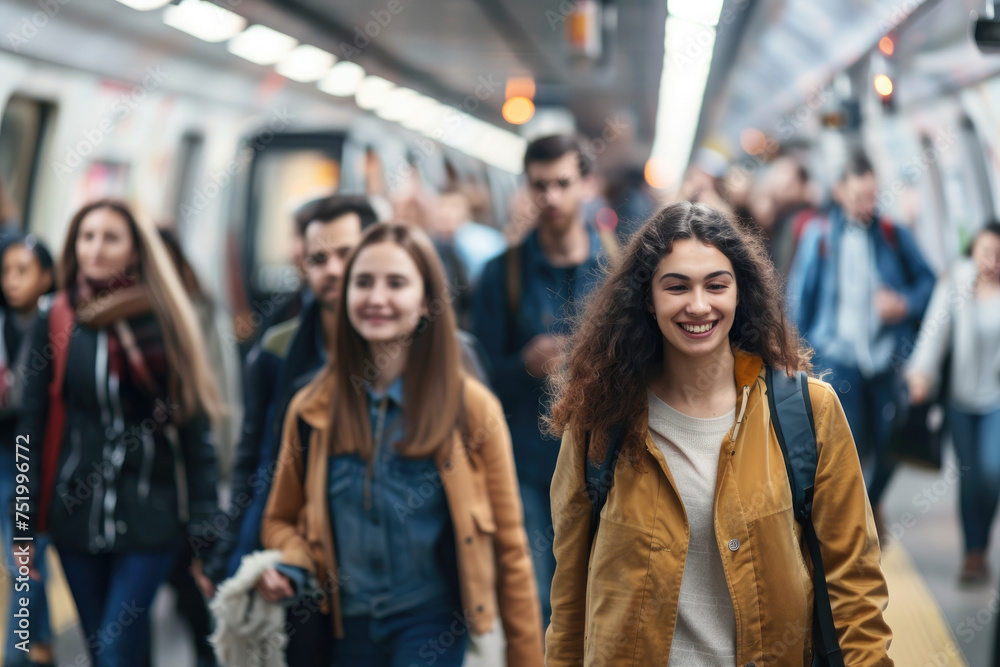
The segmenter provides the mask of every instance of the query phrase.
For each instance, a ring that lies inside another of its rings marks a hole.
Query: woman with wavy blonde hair
[[[23,369],[23,415],[20,430],[32,453],[32,494],[30,530],[49,531],[58,551],[85,632],[93,664],[99,667],[142,664],[148,656],[149,626],[147,613],[156,591],[169,574],[177,543],[185,533],[196,538],[216,509],[216,466],[209,419],[223,413],[195,315],[174,267],[155,229],[122,202],[101,199],[80,209],[70,223],[60,268],[62,288],[30,334],[30,351]],[[124,604],[139,615],[115,641],[105,641],[100,631],[118,620]]]
[[[803,530],[795,518],[785,457],[773,430],[765,374],[810,370],[810,354],[785,316],[779,280],[760,243],[721,213],[705,205],[680,202],[653,216],[637,233],[587,307],[570,347],[568,367],[555,382],[551,426],[563,439],[551,489],[556,567],[552,588],[552,619],[546,637],[546,662],[550,667],[589,665],[812,665],[813,656],[813,577],[804,555]],[[851,432],[835,391],[827,384],[811,377],[808,384],[819,452],[811,519],[822,546],[822,558],[843,664],[892,665],[886,653],[891,634],[882,617],[888,594],[879,564],[878,541]],[[620,456],[600,519],[593,528],[584,470],[604,462],[614,432],[621,433]]]

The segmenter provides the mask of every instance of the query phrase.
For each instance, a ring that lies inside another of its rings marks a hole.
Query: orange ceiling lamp
[[[875,77],[873,82],[876,92],[883,97],[887,97],[891,95],[894,88],[893,83],[889,76],[884,74],[880,74]]]
[[[501,111],[504,119],[509,123],[516,125],[520,125],[526,123],[534,116],[535,110],[535,105],[531,100],[523,96],[517,96],[509,98],[504,104]]]
[[[894,55],[895,45],[893,40],[890,36],[886,35],[879,40],[878,45],[879,49],[886,57]]]
[[[668,163],[662,158],[651,157],[646,163],[644,169],[644,174],[646,182],[652,187],[658,189],[665,189],[674,186],[674,180],[670,175]]]

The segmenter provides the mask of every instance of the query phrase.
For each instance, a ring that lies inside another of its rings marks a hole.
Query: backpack
[[[811,518],[813,496],[818,456],[814,421],[809,397],[807,375],[799,370],[793,378],[768,366],[765,375],[771,420],[784,458],[792,493],[794,516],[803,529],[813,566],[814,600],[813,635],[813,667],[844,667],[844,662],[837,638],[819,543]],[[616,425],[609,433],[609,443],[604,461],[598,466],[588,461],[585,465],[585,485],[591,504],[590,536],[592,544],[600,521],[600,514],[614,480],[614,472],[624,438],[624,429]],[[589,450],[589,437],[586,444]]]

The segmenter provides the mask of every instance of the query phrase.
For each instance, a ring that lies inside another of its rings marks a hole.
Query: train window
[[[205,141],[202,134],[194,132],[187,132],[182,136],[177,155],[173,197],[173,210],[178,230],[182,238],[184,238],[187,226],[194,222],[190,212],[196,210],[194,198],[197,183],[200,177],[200,168]]]
[[[319,150],[284,150],[264,152],[258,159],[255,171],[255,190],[258,198],[254,264],[256,271],[254,283],[257,290],[265,293],[286,292],[296,284],[295,269],[292,259],[297,252],[295,245],[294,213],[298,206],[314,198],[337,192],[340,180],[340,162],[326,152]]]
[[[926,223],[936,234],[936,238],[923,244],[923,249],[931,255],[933,264],[939,268],[943,268],[949,264],[953,255],[951,240],[953,236],[946,201],[943,177],[937,160],[928,160],[926,164],[925,176],[927,180],[927,187],[920,188],[926,197],[924,208],[926,218],[928,211],[931,217]],[[935,149],[931,140],[927,135],[921,134],[920,141],[922,154],[933,154]]]
[[[123,198],[127,196],[131,167],[129,163],[106,160],[94,160],[87,164],[82,178],[79,184],[76,201],[90,201],[106,197],[117,198]]]
[[[966,163],[970,172],[969,185],[971,197],[978,203],[979,213],[979,219],[973,221],[974,228],[971,232],[978,228],[986,219],[992,217],[995,207],[988,162],[983,148],[984,144],[980,140],[974,125],[968,116],[963,116],[961,123],[961,133],[967,158]]]
[[[50,103],[19,95],[13,95],[9,100],[0,123],[0,180],[4,183],[8,197],[21,217],[21,223],[24,229],[30,229],[33,198],[39,173],[42,152],[46,135],[55,106]]]

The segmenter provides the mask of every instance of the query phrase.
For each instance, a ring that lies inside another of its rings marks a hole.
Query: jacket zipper
[[[152,469],[155,455],[155,443],[152,433],[143,432],[142,438],[143,442],[143,455],[138,492],[139,500],[147,501],[150,490]]]
[[[113,428],[114,437],[116,441],[111,454],[111,469],[104,498],[104,531],[107,548],[113,547],[116,537],[116,531],[115,512],[117,504],[117,482],[120,478],[120,473],[126,453],[124,442],[120,436],[124,431],[124,425],[120,391],[120,380],[116,373],[111,373],[108,379],[109,399],[114,413]]]
[[[374,470],[375,464],[380,452],[385,423],[387,407],[387,397],[383,397],[380,402],[374,437],[374,442],[373,453],[367,465],[364,492],[364,508],[366,512],[371,510],[371,492],[374,476]]]
[[[102,461],[109,461],[112,456],[107,437],[107,430],[110,424],[110,411],[108,406],[107,387],[108,362],[109,352],[107,333],[103,330],[98,330],[95,357],[95,382],[97,398],[100,407],[102,424],[105,429],[104,437],[105,443],[102,449]],[[89,541],[99,550],[106,546],[104,542],[104,537],[100,535],[100,513],[102,505],[97,499],[104,496],[106,476],[102,472],[93,492],[89,529]]]
[[[178,515],[181,522],[186,524],[189,520],[189,491],[186,470],[186,463],[180,446],[177,428],[174,424],[167,424],[164,428],[165,435],[170,443],[174,453],[175,465],[175,474],[177,483],[178,505]]]
[[[78,464],[82,454],[81,450],[82,446],[82,442],[79,430],[75,428],[71,430],[71,443],[72,447],[71,452],[61,472],[59,482],[60,486],[68,484],[70,476]]]

